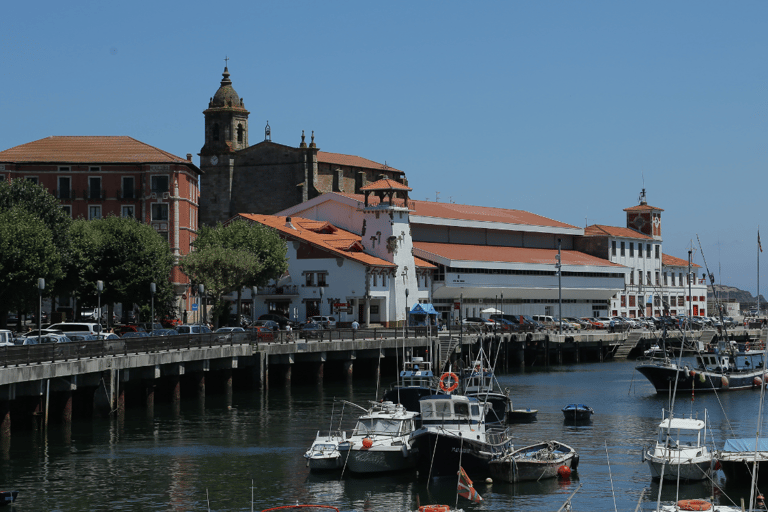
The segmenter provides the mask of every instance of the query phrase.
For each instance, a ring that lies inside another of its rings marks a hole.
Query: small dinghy
[[[570,476],[572,470],[577,468],[579,460],[578,455],[573,448],[557,441],[547,441],[528,446],[509,453],[490,462],[490,472],[493,478],[512,483],[524,481],[536,481],[549,478],[561,477],[566,478]]]
[[[318,471],[340,469],[343,467],[343,462],[339,448],[340,444],[346,442],[346,432],[321,434],[319,430],[313,443],[305,453],[304,456],[311,471]]]
[[[15,502],[16,498],[18,494],[18,491],[0,491],[0,507],[6,506],[14,502]]]
[[[583,404],[570,404],[565,407],[562,410],[565,420],[572,421],[582,421],[589,420],[594,413],[594,410],[590,407]]]

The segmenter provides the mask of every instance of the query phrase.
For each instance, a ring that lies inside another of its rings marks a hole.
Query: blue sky
[[[298,146],[302,129],[315,132],[317,145],[325,151],[359,155],[405,171],[415,198],[526,210],[579,226],[591,224],[625,225],[624,208],[634,205],[643,186],[650,204],[661,208],[665,252],[684,258],[693,239],[696,263],[703,264],[696,237],[700,236],[707,262],[719,281],[756,292],[756,232],[760,224],[768,248],[768,222],[765,218],[768,79],[768,3],[763,1],[717,2],[451,2],[101,2],[13,2],[4,6],[0,27],[0,150],[52,135],[127,135],[177,155],[197,154],[203,143],[203,111],[219,84],[226,55],[234,86],[250,111],[250,144],[263,140],[263,126],[269,121],[274,142]],[[768,288],[768,253],[764,253],[761,290]]]

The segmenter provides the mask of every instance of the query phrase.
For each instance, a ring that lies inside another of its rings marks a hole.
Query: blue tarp
[[[416,303],[409,312],[409,317],[408,322],[409,326],[418,327],[425,327],[431,324],[431,325],[436,326],[438,313],[430,302],[429,304]],[[427,322],[429,318],[430,322]]]
[[[755,452],[755,438],[742,438],[740,439],[732,439],[726,440],[723,451],[726,452]],[[761,439],[758,440],[758,451],[768,451],[768,439]]]
[[[438,313],[430,302],[429,304],[416,303],[409,312],[412,314],[422,314],[437,315]]]

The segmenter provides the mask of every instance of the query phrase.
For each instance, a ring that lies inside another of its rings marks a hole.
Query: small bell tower
[[[660,241],[662,240],[661,229],[661,213],[663,209],[647,205],[645,189],[642,189],[639,198],[639,205],[624,209],[627,216],[627,227]]]

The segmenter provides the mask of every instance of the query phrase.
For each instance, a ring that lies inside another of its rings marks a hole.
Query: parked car
[[[161,323],[157,322],[153,323],[148,322],[145,322],[137,324],[137,326],[148,332],[150,332],[156,330],[160,330],[164,329],[163,325]]]
[[[155,329],[149,333],[151,337],[152,336],[175,336],[179,335],[179,332],[174,329]]]
[[[5,346],[15,346],[14,340],[14,336],[10,330],[0,330],[0,347]]]
[[[331,316],[311,316],[311,322],[318,323],[322,325],[326,329],[332,329],[336,327],[336,321],[335,317]]]
[[[183,324],[184,323],[180,320],[175,318],[165,317],[164,317],[160,323],[162,324],[164,328],[169,329],[174,329],[178,326]]]
[[[257,337],[259,341],[264,341],[271,342],[274,338],[274,331],[279,330],[279,328],[272,329],[261,325],[256,325],[252,326],[245,327],[245,331]]]
[[[254,326],[258,326],[271,331],[276,331],[280,330],[280,325],[276,322],[272,320],[257,320],[254,324]]]
[[[58,331],[66,335],[71,334],[84,334],[97,335],[99,332],[99,326],[97,323],[81,322],[66,322],[62,323],[58,323],[48,326],[44,331],[51,333]]]
[[[319,338],[323,329],[322,325],[318,323],[314,322],[308,322],[302,326],[300,332],[300,336],[308,339],[311,338]]]
[[[724,318],[723,316],[723,322],[725,326],[725,327],[729,328],[730,327],[735,327],[736,324],[734,318],[729,316],[725,316]]]
[[[279,314],[273,313],[263,314],[263,315],[259,316],[258,320],[271,320],[278,323],[281,330],[284,330],[286,325],[294,326],[294,323],[284,316]]]
[[[583,320],[573,317],[564,317],[564,319],[568,321],[572,324],[575,329],[580,330],[584,328],[587,328],[584,324]]]
[[[50,334],[39,335],[25,336],[22,344],[25,345],[47,344],[50,343],[66,343],[71,341],[68,337],[62,334],[58,334],[48,333]]]
[[[211,333],[211,331],[206,325],[200,324],[185,324],[177,327],[176,330],[179,334],[200,334]]]
[[[127,324],[120,327],[118,331],[121,335],[122,334],[129,332],[146,332],[145,329],[136,325],[131,324]]]
[[[122,338],[133,338],[144,337],[148,337],[151,335],[150,334],[144,331],[127,331],[122,334]]]
[[[494,328],[500,330],[504,332],[515,332],[519,330],[519,324],[503,318],[498,319],[494,320]]]
[[[221,327],[214,332],[217,333],[226,333],[241,332],[245,332],[245,329],[241,327]]]

